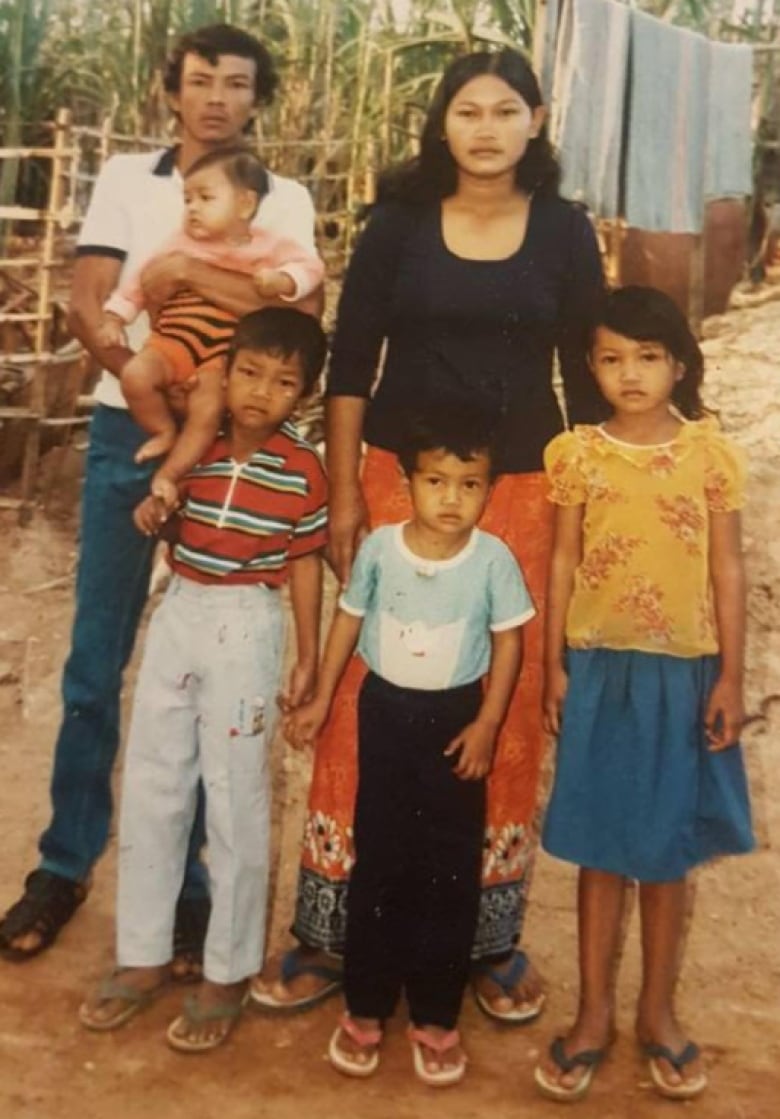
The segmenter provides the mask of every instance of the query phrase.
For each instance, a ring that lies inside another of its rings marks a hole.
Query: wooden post
[[[34,346],[36,360],[31,384],[29,409],[32,414],[25,422],[28,426],[22,463],[20,521],[26,524],[32,513],[40,449],[40,422],[45,416],[46,361],[45,357],[51,326],[51,275],[55,257],[55,240],[59,217],[63,202],[71,115],[69,110],[60,108],[56,117],[48,204],[45,217],[45,229],[41,255]]]

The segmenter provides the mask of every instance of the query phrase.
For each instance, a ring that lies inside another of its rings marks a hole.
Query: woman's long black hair
[[[542,105],[541,92],[534,72],[525,56],[511,48],[493,52],[481,51],[459,57],[447,67],[436,89],[428,111],[421,137],[419,154],[404,163],[389,169],[380,176],[378,187],[378,202],[397,201],[408,204],[423,204],[440,200],[455,193],[457,186],[457,166],[443,137],[446,112],[451,102],[462,87],[475,78],[485,75],[493,75],[507,83],[532,110]],[[537,137],[529,140],[526,151],[516,167],[516,185],[527,193],[557,194],[560,171],[544,125]]]

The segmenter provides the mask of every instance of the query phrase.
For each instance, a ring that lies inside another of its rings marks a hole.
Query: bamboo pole
[[[51,317],[51,271],[55,255],[55,239],[58,220],[64,195],[65,172],[68,156],[70,113],[68,109],[59,109],[56,118],[49,193],[39,275],[37,317],[33,346],[36,362],[30,390],[30,411],[33,417],[29,419],[22,466],[20,520],[26,522],[31,514],[40,449],[40,421],[44,418],[46,362],[42,359],[46,349],[48,325]]]

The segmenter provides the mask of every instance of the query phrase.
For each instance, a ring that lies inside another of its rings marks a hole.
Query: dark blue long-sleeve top
[[[558,198],[533,196],[525,238],[519,250],[504,260],[479,261],[457,257],[445,246],[440,205],[409,207],[393,202],[375,208],[352,256],[342,291],[328,379],[327,395],[370,397],[363,438],[372,445],[396,451],[410,416],[424,404],[445,408],[448,400],[479,397],[498,419],[498,470],[509,474],[542,470],[542,448],[565,426],[552,385],[553,355],[557,347],[569,423],[592,422],[603,414],[603,405],[586,364],[587,331],[592,308],[603,287],[602,267],[593,227],[581,207]],[[387,347],[376,387],[383,342]]]

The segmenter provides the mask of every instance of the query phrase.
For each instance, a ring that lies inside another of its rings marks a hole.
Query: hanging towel
[[[630,9],[614,0],[570,0],[564,7],[559,36],[553,92],[552,138],[560,153],[562,165],[561,191],[566,196],[584,202],[593,213],[606,218],[615,217],[619,211],[619,181],[630,20]]]
[[[709,113],[708,102],[709,44],[703,36],[671,26],[638,11],[631,11],[631,71],[626,162],[625,216],[629,225],[650,231],[698,233],[703,227],[706,142]]]
[[[712,42],[709,46],[710,57],[709,112],[705,185],[706,196],[713,198],[748,195],[753,193],[752,169],[751,115],[753,50],[749,45]]]
[[[561,12],[561,7],[565,5],[566,0],[548,0],[543,8],[544,15],[543,38],[539,68],[538,78],[544,104],[550,108],[552,103],[555,62]],[[536,54],[536,42],[533,49]]]

